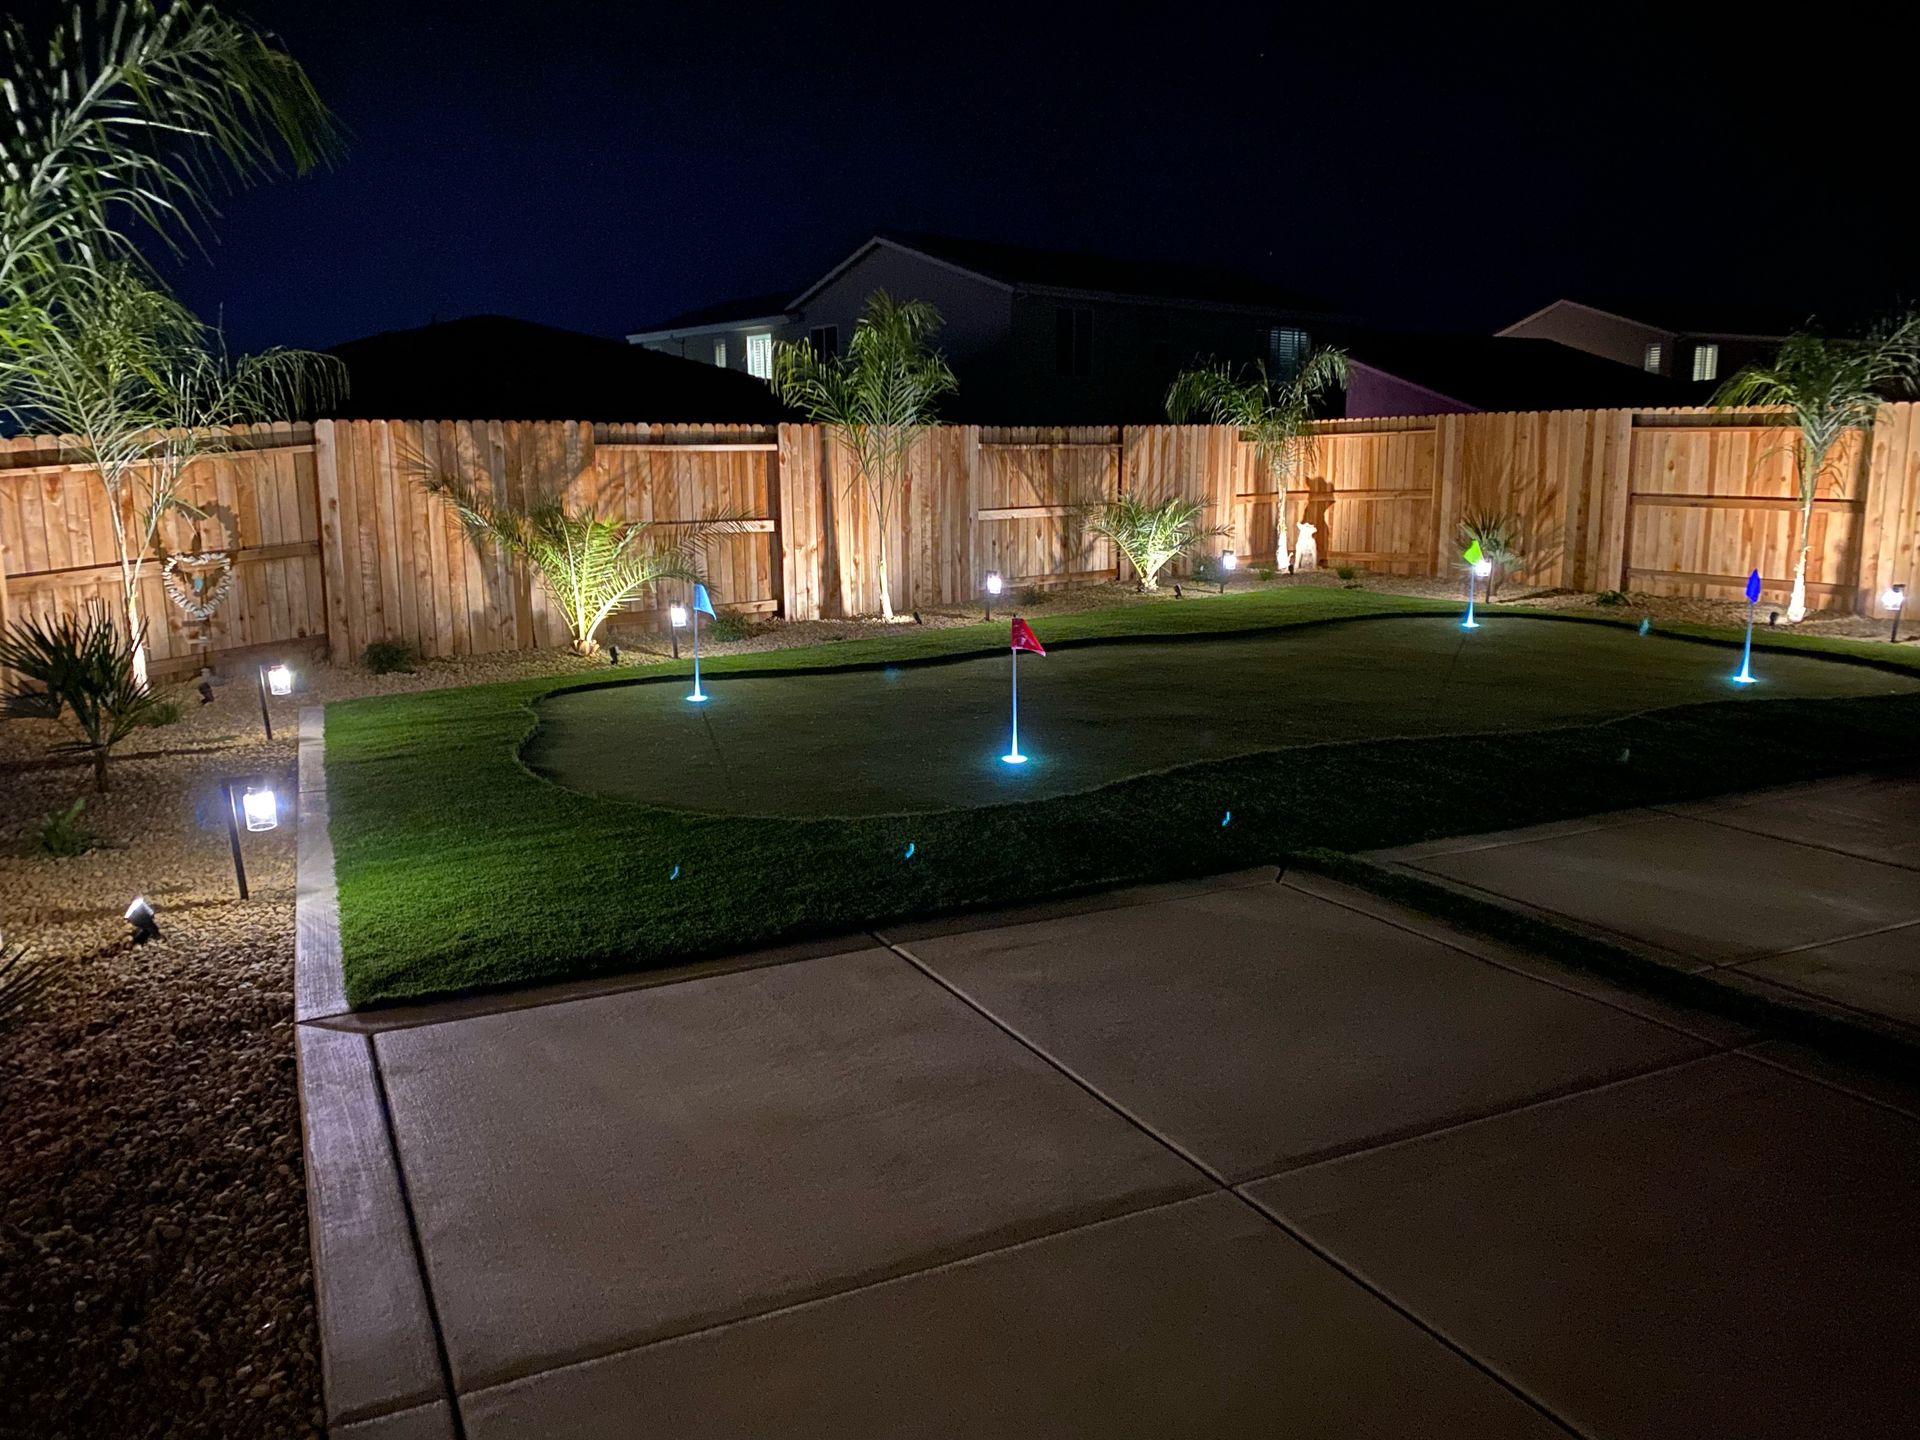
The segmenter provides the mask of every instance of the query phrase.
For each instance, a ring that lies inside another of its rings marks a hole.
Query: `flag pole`
[[[1734,678],[1735,683],[1744,684],[1755,683],[1750,671],[1751,644],[1754,620],[1754,614],[1757,601],[1750,601],[1743,651],[1743,661],[1741,669]]]
[[[707,697],[702,693],[700,678],[699,625],[698,617],[700,612],[697,602],[692,611],[694,684],[693,693],[687,698],[692,702],[704,702]]]
[[[1020,753],[1018,741],[1018,689],[1017,676],[1019,647],[1010,648],[1012,740],[1009,753],[1002,757],[1004,763],[1020,764],[1025,762],[1026,757]]]

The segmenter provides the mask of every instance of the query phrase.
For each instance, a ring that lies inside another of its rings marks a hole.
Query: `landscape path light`
[[[221,789],[226,801],[226,823],[239,897],[244,900],[250,897],[240,837],[241,825],[249,832],[270,831],[278,827],[278,802],[270,781],[263,776],[249,779],[226,779],[221,782]]]
[[[1221,576],[1219,593],[1224,594],[1226,588],[1231,575],[1237,565],[1237,554],[1230,549],[1222,552],[1219,558],[1219,564]]]
[[[264,664],[257,666],[257,685],[265,735],[268,740],[273,740],[273,730],[268,701],[269,692],[275,696],[291,695],[294,677],[291,668],[282,661],[276,661],[270,666]]]
[[[1892,585],[1881,595],[1883,606],[1893,612],[1889,639],[1891,643],[1897,643],[1900,623],[1906,588],[1904,584],[1897,583]]]
[[[675,660],[679,660],[678,637],[678,630],[688,625],[688,610],[685,605],[676,603],[669,606],[670,633],[672,644],[672,655]]]
[[[994,599],[1002,593],[1004,583],[1001,574],[997,571],[988,571],[984,578],[983,587],[986,596],[984,620],[991,622],[992,617],[992,606]]]

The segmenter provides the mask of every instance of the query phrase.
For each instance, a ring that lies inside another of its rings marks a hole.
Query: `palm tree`
[[[296,419],[343,391],[345,370],[335,358],[302,351],[274,350],[230,361],[213,333],[128,263],[107,262],[96,268],[62,272],[50,309],[16,332],[0,370],[6,378],[4,408],[21,426],[72,437],[72,447],[96,476],[105,493],[120,569],[122,619],[132,646],[134,676],[144,685],[147,669],[140,595],[145,562],[156,553],[159,528],[169,512],[201,515],[180,496],[185,471],[199,457],[231,451],[235,437],[216,428],[256,421]]]
[[[1176,423],[1200,421],[1236,427],[1242,440],[1253,446],[1276,491],[1277,568],[1282,574],[1291,570],[1288,542],[1287,482],[1313,455],[1313,437],[1308,427],[1316,403],[1329,391],[1347,384],[1348,366],[1346,354],[1337,348],[1313,350],[1290,377],[1270,376],[1258,361],[1244,377],[1224,363],[1185,370],[1176,376],[1165,399],[1169,417]]]
[[[0,212],[0,342],[44,306],[42,295],[68,267],[91,269],[112,258],[141,264],[132,238],[122,228],[128,220],[177,247],[207,208],[206,190],[222,171],[235,180],[272,173],[286,160],[301,173],[335,153],[336,127],[297,62],[261,34],[200,0],[179,0],[163,7],[154,0],[69,0],[64,20],[40,47],[16,21],[0,29]]]
[[[1797,431],[1795,451],[1799,507],[1799,541],[1788,618],[1796,623],[1806,616],[1806,581],[1812,510],[1821,479],[1833,469],[1835,449],[1847,432],[1871,426],[1882,400],[1913,388],[1920,379],[1920,312],[1880,326],[1861,339],[1838,339],[1800,332],[1786,338],[1770,362],[1748,365],[1728,379],[1712,400],[1716,409],[1786,408]]]
[[[1110,540],[1126,557],[1138,574],[1142,591],[1158,590],[1158,573],[1173,560],[1188,552],[1201,539],[1230,533],[1230,525],[1203,527],[1198,523],[1206,507],[1203,503],[1174,495],[1154,505],[1128,494],[1092,506],[1086,523],[1089,530]]]
[[[702,580],[699,555],[708,538],[743,530],[742,517],[728,513],[675,527],[663,538],[651,522],[630,522],[568,512],[560,493],[547,494],[523,506],[495,503],[456,473],[440,470],[422,473],[422,484],[453,507],[476,545],[489,540],[531,564],[567,620],[575,652],[586,657],[598,652],[597,631],[614,610],[645,587],[662,579]]]
[[[838,437],[854,457],[854,482],[865,487],[879,535],[878,581],[883,617],[892,621],[887,545],[895,499],[904,487],[909,454],[920,436],[936,423],[935,403],[958,383],[941,355],[928,344],[943,322],[936,308],[922,301],[897,301],[881,290],[868,297],[866,312],[856,326],[844,357],[822,355],[807,343],[782,343],[776,350],[773,381],[775,394]]]

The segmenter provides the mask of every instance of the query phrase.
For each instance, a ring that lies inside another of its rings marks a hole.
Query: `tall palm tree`
[[[922,434],[937,424],[936,400],[957,388],[951,369],[929,343],[943,322],[935,306],[921,301],[897,301],[882,290],[869,296],[865,313],[855,328],[845,357],[822,355],[807,343],[782,343],[776,350],[773,379],[774,393],[840,438],[854,458],[854,483],[863,486],[871,504],[879,536],[878,581],[883,617],[892,621],[887,541],[896,498],[904,487],[909,453]]]
[[[64,273],[51,318],[21,330],[7,358],[4,409],[23,427],[65,435],[104,489],[120,569],[122,618],[133,648],[134,675],[143,684],[146,678],[146,625],[139,603],[145,562],[155,554],[161,522],[174,510],[199,515],[180,495],[185,472],[196,459],[232,449],[235,437],[221,428],[248,422],[299,418],[343,391],[345,370],[334,357],[281,349],[230,360],[212,334],[170,296],[154,287],[131,265],[108,261],[95,270]]]
[[[1920,385],[1920,312],[1880,326],[1861,339],[1843,339],[1800,333],[1787,337],[1770,362],[1750,364],[1728,379],[1712,400],[1716,409],[1786,408],[1797,431],[1795,453],[1799,508],[1799,540],[1788,618],[1796,623],[1805,617],[1811,515],[1821,479],[1834,470],[1835,450],[1847,432],[1871,425],[1882,401]]]
[[[1270,376],[1259,361],[1243,376],[1224,362],[1180,372],[1171,385],[1165,404],[1174,423],[1201,421],[1236,427],[1242,440],[1254,447],[1276,490],[1276,565],[1282,574],[1292,569],[1288,545],[1287,481],[1312,457],[1314,439],[1308,428],[1316,404],[1326,393],[1347,383],[1348,369],[1346,353],[1336,348],[1313,350],[1291,376]]]
[[[193,235],[194,222],[208,210],[207,191],[218,179],[243,180],[273,172],[286,163],[303,172],[336,152],[337,130],[301,67],[266,37],[201,0],[70,0],[62,23],[39,45],[17,21],[0,29],[0,333],[30,319],[44,289],[67,267],[92,268],[111,258],[139,262],[128,221],[176,246]]]

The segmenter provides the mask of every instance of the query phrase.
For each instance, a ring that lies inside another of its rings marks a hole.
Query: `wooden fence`
[[[475,547],[446,506],[421,488],[425,474],[452,469],[489,494],[523,501],[547,493],[602,514],[674,526],[722,511],[744,518],[743,530],[711,541],[704,559],[721,605],[804,620],[878,610],[878,525],[840,447],[822,428],[475,421],[328,421],[238,429],[229,452],[195,462],[186,492],[208,519],[168,518],[160,550],[231,549],[236,579],[206,636],[211,656],[265,654],[308,643],[351,657],[375,639],[401,639],[432,656],[563,645],[566,627],[539,584],[489,547]],[[1410,576],[1451,573],[1462,516],[1491,509],[1513,516],[1521,533],[1526,584],[1732,598],[1757,566],[1770,596],[1785,599],[1798,538],[1791,435],[1772,415],[1610,410],[1331,421],[1317,427],[1315,452],[1285,496],[1288,525],[1314,524],[1322,562]],[[1125,573],[1110,544],[1085,530],[1084,505],[1123,491],[1156,499],[1179,493],[1202,501],[1251,564],[1273,554],[1280,497],[1250,448],[1223,427],[948,428],[923,436],[888,520],[889,583],[895,610],[973,604],[988,569],[1019,587],[1104,579]],[[29,437],[0,441],[0,620],[116,599],[119,574],[104,493],[67,440]],[[1920,404],[1885,406],[1871,432],[1848,440],[1815,503],[1808,585],[1814,602],[1880,615],[1880,593],[1895,582],[1920,592]],[[156,668],[163,675],[201,663],[189,621],[164,595],[157,558],[148,560],[142,593]],[[684,597],[684,587],[665,583],[636,603],[647,611]]]

